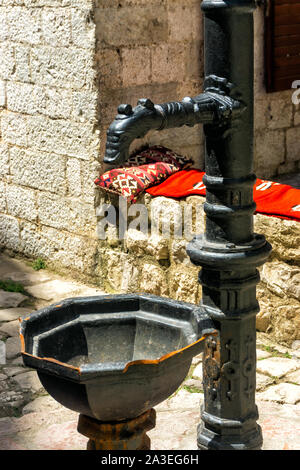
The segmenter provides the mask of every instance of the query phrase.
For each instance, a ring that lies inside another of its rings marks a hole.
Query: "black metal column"
[[[203,304],[219,332],[219,338],[207,340],[203,361],[204,392],[205,397],[201,423],[198,429],[198,448],[203,449],[260,449],[262,444],[261,430],[257,423],[258,414],[255,402],[256,374],[256,315],[259,310],[256,294],[256,285],[260,278],[256,268],[265,262],[271,249],[264,237],[253,233],[253,214],[255,210],[253,199],[253,188],[255,181],[253,170],[253,14],[256,1],[248,0],[203,0],[202,7],[205,17],[205,77],[213,75],[224,78],[222,85],[224,92],[242,104],[242,112],[225,124],[205,125],[206,145],[206,175],[204,180],[207,190],[205,207],[206,217],[206,233],[197,237],[188,245],[188,252],[193,263],[202,267],[199,278],[203,288]],[[210,79],[207,78],[205,88],[210,89]]]

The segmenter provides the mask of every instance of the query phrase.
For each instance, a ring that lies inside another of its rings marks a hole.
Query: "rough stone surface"
[[[0,326],[0,332],[3,333],[7,334],[9,336],[14,337],[12,336],[17,336],[19,333],[20,324],[19,320],[13,320],[15,321],[10,321]],[[1,310],[0,313],[1,315]]]
[[[269,376],[279,378],[283,377],[287,373],[295,370],[300,367],[299,361],[293,360],[288,358],[276,357],[266,358],[264,361],[258,361],[257,368],[258,372],[263,373]]]
[[[10,322],[15,320],[26,315],[27,315],[32,312],[32,308],[27,308],[23,307],[25,308],[17,308],[1,309],[0,312],[0,322]]]
[[[5,280],[11,280],[17,283],[20,283],[24,285],[29,286],[35,284],[36,284],[50,280],[50,276],[40,271],[41,272],[21,272],[17,271],[19,272],[8,272],[5,276]]]
[[[25,372],[14,376],[14,381],[18,384],[22,391],[28,391],[39,392],[44,390],[38,378],[36,371],[31,371],[29,372]]]
[[[9,338],[8,338],[5,344],[6,346],[6,358],[8,359],[12,359],[21,354],[21,345],[20,338],[18,337],[11,337]]]
[[[3,290],[0,290],[0,308],[2,309],[6,309],[18,307],[22,302],[23,302],[28,298],[24,295],[19,293],[11,292],[7,292]]]
[[[300,400],[300,387],[297,385],[285,383],[280,383],[282,384],[274,385],[267,390],[263,392],[258,394],[258,399],[268,401],[273,401],[278,403],[297,404]]]
[[[26,286],[26,290],[33,296],[41,299],[48,300],[52,300],[59,299],[65,296],[69,296],[71,293],[75,293],[79,290],[81,286],[77,283],[58,280],[52,280],[47,282],[39,284],[36,284],[32,286]]]

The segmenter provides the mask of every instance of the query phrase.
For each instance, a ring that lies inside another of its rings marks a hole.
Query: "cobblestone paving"
[[[0,280],[9,279],[20,282],[25,286],[26,295],[18,293],[11,293],[0,290],[0,346],[5,343],[6,355],[6,363],[0,364],[0,450],[15,450],[19,449],[40,450],[44,449],[57,450],[81,450],[86,448],[87,439],[77,433],[77,414],[63,407],[50,397],[39,382],[36,372],[23,366],[20,350],[19,331],[19,318],[37,309],[61,299],[78,295],[104,294],[98,289],[60,277],[46,270],[35,271],[23,261],[10,258],[5,255],[0,255]],[[259,422],[263,432],[265,450],[300,450],[300,341],[296,341],[290,349],[271,341],[267,335],[259,333],[257,341],[257,392],[256,399],[260,416]],[[157,424],[155,429],[149,432],[153,450],[197,450],[196,440],[197,428],[200,418],[200,406],[203,401],[202,374],[202,362],[201,355],[193,359],[193,364],[185,381],[173,396],[156,407],[157,415]]]

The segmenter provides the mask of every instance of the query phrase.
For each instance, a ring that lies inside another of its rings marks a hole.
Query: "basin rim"
[[[149,359],[141,359],[127,362],[103,363],[97,363],[85,365],[80,367],[76,367],[70,364],[62,362],[50,357],[40,357],[29,353],[25,351],[25,346],[23,334],[20,332],[21,346],[21,352],[23,360],[26,365],[35,369],[39,372],[46,373],[57,376],[63,379],[67,379],[82,383],[101,377],[114,376],[119,375],[123,376],[133,371],[136,372],[142,365],[145,375],[157,374],[158,368],[172,358],[176,359],[179,356],[188,352],[186,361],[199,353],[203,350],[203,343],[208,336],[215,336],[219,333],[213,331],[204,334],[196,341],[178,350],[172,351],[162,356],[158,359],[153,360]],[[147,372],[145,368],[147,366]]]

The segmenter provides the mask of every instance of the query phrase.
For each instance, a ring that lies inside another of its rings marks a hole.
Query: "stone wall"
[[[139,202],[144,203],[147,208],[149,219],[149,234],[144,234],[139,227],[134,228],[134,218],[128,217],[128,229],[124,240],[118,239],[118,217],[116,225],[107,225],[106,240],[102,242],[101,255],[102,262],[100,275],[102,286],[109,292],[143,292],[170,297],[177,300],[197,303],[201,302],[201,287],[198,282],[199,268],[192,264],[186,252],[186,244],[195,234],[205,232],[205,218],[203,209],[204,197],[192,196],[178,200],[162,197],[151,198],[147,193]],[[257,330],[267,333],[277,341],[290,346],[296,340],[300,340],[300,233],[299,222],[270,217],[258,213],[254,217],[254,232],[263,234],[272,245],[273,251],[267,263],[260,269],[261,279],[257,289],[261,310],[257,317]],[[187,234],[182,236],[176,235],[176,227],[182,226],[182,220],[187,228]],[[185,217],[184,212],[188,206],[193,209],[191,219]],[[170,237],[162,236],[162,228],[170,226]],[[116,205],[114,198],[109,197],[110,203]],[[160,231],[154,231],[153,226],[159,227]]]
[[[182,240],[174,240],[167,244],[158,237],[140,241],[137,255],[135,232],[130,232],[125,243],[114,238],[112,229],[109,239],[103,242],[98,241],[96,231],[97,223],[96,210],[102,194],[92,181],[104,168],[102,164],[106,129],[115,115],[119,102],[130,102],[133,106],[140,97],[148,97],[157,103],[195,95],[202,91],[203,71],[203,34],[201,0],[0,0],[0,246],[32,258],[43,258],[50,266],[73,275],[87,276],[109,289],[129,291],[138,289],[193,302],[200,300],[200,289],[195,282],[197,270],[188,264]],[[292,91],[266,95],[263,84],[263,18],[261,9],[255,15],[255,168],[258,177],[265,178],[299,169],[298,138],[300,134],[300,111],[291,103]],[[133,148],[145,144],[162,144],[193,158],[199,168],[203,168],[203,134],[200,126],[151,133],[141,141],[136,141]],[[295,254],[289,258],[278,258],[278,262],[293,266]],[[281,237],[282,251],[289,242],[289,235]],[[172,210],[178,211],[178,201],[169,201]],[[279,221],[276,230],[286,230],[286,223]],[[278,288],[271,293],[280,297]]]
[[[203,37],[201,0],[99,0],[95,15],[97,29],[98,55],[100,74],[100,89],[102,138],[102,155],[104,151],[106,130],[116,112],[119,103],[126,103],[136,105],[138,99],[146,97],[157,103],[180,99],[188,95],[194,96],[202,92],[203,72]],[[143,140],[135,142],[133,148],[148,143],[170,146],[174,150],[193,157],[199,167],[203,166],[203,137],[201,125],[193,128],[184,128],[150,133]]]
[[[255,103],[254,107],[255,113],[255,140],[254,153],[255,163],[254,168],[256,173],[259,178],[272,178],[272,176],[296,172],[300,170],[300,151],[299,147],[300,133],[300,109],[299,105],[294,105],[292,101],[292,95],[295,90],[289,90],[281,92],[267,94],[264,85],[264,18],[262,13],[262,9],[257,9],[254,14],[255,22]]]
[[[96,45],[93,1],[85,0],[0,0],[0,112],[1,128],[0,151],[0,191],[1,195],[0,224],[0,245],[34,258],[40,257],[50,260],[58,266],[91,272],[96,246],[94,202],[95,190],[93,183],[94,175],[100,170],[99,159],[100,145],[98,87],[98,72],[95,66]]]

